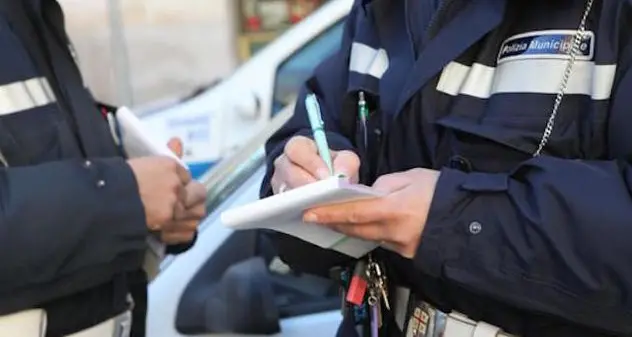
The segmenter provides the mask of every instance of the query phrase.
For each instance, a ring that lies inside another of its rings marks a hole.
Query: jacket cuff
[[[436,277],[440,277],[444,266],[450,261],[459,259],[468,246],[475,246],[480,244],[480,240],[472,240],[471,237],[479,235],[483,229],[483,223],[494,223],[487,212],[483,213],[486,208],[485,202],[479,196],[505,192],[508,187],[509,178],[507,174],[479,173],[474,172],[468,173],[453,169],[445,168],[441,172],[430,208],[427,220],[417,252],[415,259],[416,266],[424,272]],[[491,233],[486,230],[485,238]]]
[[[457,258],[465,244],[467,225],[454,214],[460,214],[459,209],[464,207],[468,200],[467,192],[461,189],[461,185],[466,182],[468,174],[454,169],[443,169],[437,183],[426,223],[416,255],[414,259],[415,266],[425,273],[435,277],[440,277],[444,264],[449,260]]]
[[[95,167],[93,175],[95,180],[95,188],[102,192],[101,199],[102,211],[105,213],[99,218],[105,222],[109,222],[107,227],[111,228],[118,228],[113,232],[119,239],[128,240],[139,243],[144,242],[144,238],[147,234],[146,219],[145,211],[139,194],[137,181],[131,168],[127,162],[122,158],[109,158],[105,159],[93,159],[85,162],[84,165],[88,170],[91,162],[93,162]]]
[[[198,232],[196,231],[193,238],[190,242],[181,244],[173,245],[167,245],[165,249],[165,253],[169,255],[175,255],[183,253],[187,251],[192,247],[193,247],[197,240],[198,236]]]

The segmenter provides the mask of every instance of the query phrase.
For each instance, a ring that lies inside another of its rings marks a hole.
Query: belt
[[[434,314],[427,316],[419,312],[415,313],[409,322],[405,336],[408,337],[515,337],[501,331],[501,329],[497,327],[484,322],[476,322],[457,312],[446,314],[435,309]],[[416,313],[420,315],[415,317]]]
[[[45,311],[40,309],[32,309],[4,316],[0,316],[0,336],[43,337],[46,335],[47,317]],[[67,336],[65,337],[129,337],[131,325],[131,312],[128,311],[118,316],[110,319],[89,328]]]
[[[423,301],[418,301],[414,303],[408,303],[410,298],[410,289],[398,288],[395,293],[395,319],[397,324],[404,327],[404,337],[516,337],[502,331],[499,327],[483,322],[477,322],[458,312],[445,313],[435,308],[431,305]]]

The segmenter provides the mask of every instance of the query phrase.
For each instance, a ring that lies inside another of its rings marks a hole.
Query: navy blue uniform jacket
[[[316,92],[321,102],[331,147],[361,152],[356,125],[358,90],[367,92],[372,113],[370,122],[371,148],[363,155],[362,182],[370,184],[381,174],[423,167],[442,171],[416,258],[408,260],[383,252],[396,280],[445,311],[455,310],[499,326],[511,333],[527,336],[600,336],[612,334],[632,336],[632,114],[632,2],[620,0],[595,1],[584,39],[549,141],[541,157],[533,157],[551,113],[567,62],[566,55],[585,8],[584,0],[505,0],[445,1],[427,30],[414,29],[420,20],[410,15],[412,1],[355,1],[347,22],[341,49],[319,66],[301,93],[294,117],[267,142],[268,178],[262,185],[261,196],[270,195],[269,179],[274,161],[290,136],[311,134],[302,102],[307,91]],[[332,266],[347,263],[344,257],[281,234],[272,236],[283,259],[298,270],[325,275]]]
[[[89,92],[84,86],[78,69],[71,54],[63,26],[62,12],[55,0],[0,0],[0,150],[3,166],[0,170],[0,316],[35,307],[46,309],[48,314],[48,336],[60,336],[82,330],[128,309],[127,296],[131,292],[136,302],[134,337],[143,336],[146,282],[142,267],[147,232],[144,212],[133,173],[115,144],[108,125]]]

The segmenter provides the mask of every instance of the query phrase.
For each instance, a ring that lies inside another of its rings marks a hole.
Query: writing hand
[[[324,161],[319,156],[315,142],[311,139],[303,136],[295,136],[288,141],[283,152],[274,162],[274,173],[271,179],[272,188],[274,193],[279,193],[285,190],[302,186],[329,177],[330,173]],[[333,162],[334,170],[336,174],[344,174],[354,183],[358,181],[360,162],[359,157],[354,153],[350,151],[331,151]]]

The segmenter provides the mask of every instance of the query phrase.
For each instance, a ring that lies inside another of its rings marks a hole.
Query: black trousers
[[[147,309],[147,278],[143,269],[131,273],[123,274],[116,277],[111,281],[93,288],[46,304],[42,307],[47,313],[48,324],[46,337],[60,337],[86,329],[113,317],[129,309],[127,294],[131,294],[134,301],[131,337],[145,337],[145,321]]]
[[[129,276],[129,290],[134,302],[134,306],[132,312],[132,325],[130,337],[146,337],[146,325],[147,303],[148,294],[147,291],[147,287],[148,283],[146,273],[143,271],[138,271]]]

